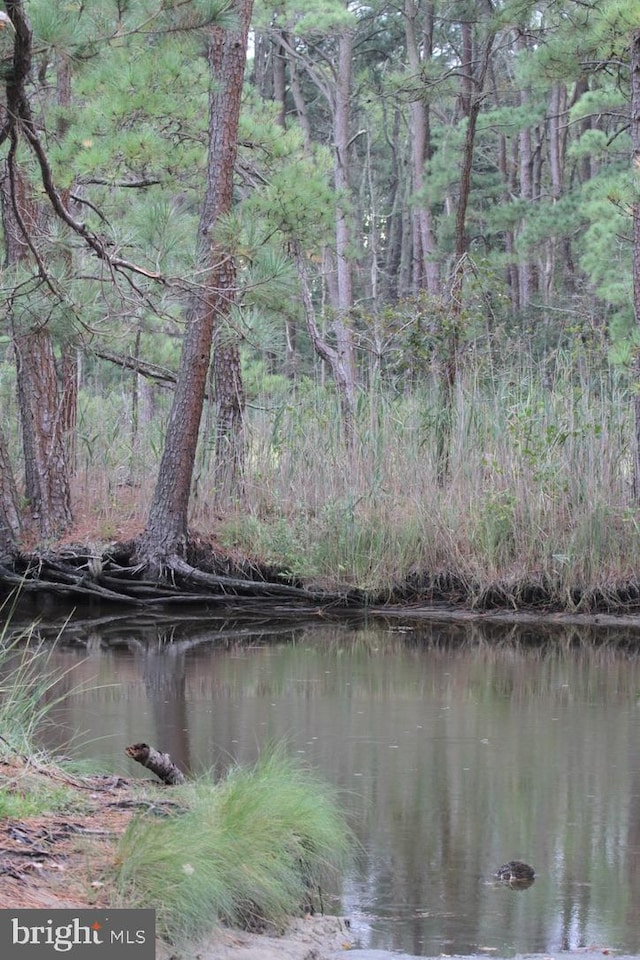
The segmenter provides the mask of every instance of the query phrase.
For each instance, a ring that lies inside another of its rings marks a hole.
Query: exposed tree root
[[[50,599],[77,608],[89,604],[94,614],[98,607],[146,612],[149,617],[159,617],[177,607],[207,610],[222,616],[315,617],[320,614],[368,611],[396,606],[446,606],[471,609],[477,613],[505,610],[582,615],[636,615],[640,609],[640,580],[634,577],[609,587],[571,588],[546,576],[479,583],[452,572],[415,571],[384,591],[310,589],[283,570],[248,559],[237,559],[217,549],[208,542],[193,535],[187,543],[184,557],[174,554],[148,566],[137,561],[137,541],[117,542],[98,552],[84,545],[67,546],[55,551],[18,552],[0,556],[0,601],[12,593],[24,598]]]
[[[89,601],[123,605],[139,609],[181,604],[227,604],[232,597],[239,603],[256,599],[305,606],[313,605],[346,607],[363,604],[365,597],[358,591],[317,591],[307,589],[278,570],[258,564],[233,562],[217,555],[209,545],[193,539],[188,546],[187,559],[175,555],[164,558],[161,570],[152,578],[143,564],[133,562],[136,544],[132,542],[112,545],[100,554],[93,553],[85,546],[71,546],[57,552],[17,553],[10,561],[5,557],[0,565],[0,594],[18,591],[24,596],[46,593],[66,600]]]

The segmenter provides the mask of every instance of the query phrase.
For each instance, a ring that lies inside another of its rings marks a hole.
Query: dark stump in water
[[[523,861],[513,860],[500,866],[495,875],[496,879],[511,886],[523,889],[531,885],[535,878],[535,871],[533,867]]]

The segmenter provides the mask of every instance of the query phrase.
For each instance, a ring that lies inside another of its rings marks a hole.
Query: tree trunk
[[[22,425],[25,463],[26,495],[30,502],[32,517],[42,540],[54,539],[65,531],[72,523],[69,485],[65,447],[65,437],[60,394],[52,339],[46,327],[18,333],[13,323],[17,367],[18,397]]]
[[[186,777],[173,761],[169,754],[160,752],[142,741],[127,747],[125,752],[129,757],[148,769],[167,785],[176,785],[185,783]]]
[[[61,399],[62,409],[61,413],[67,463],[68,469],[71,476],[76,475],[77,463],[76,449],[78,402],[79,374],[80,368],[78,350],[73,343],[67,342],[63,344],[60,366],[61,388]]]
[[[304,98],[296,59],[288,51],[288,61],[291,90],[297,117],[303,137],[305,148],[309,154],[311,153],[313,140],[310,120],[306,102]]]
[[[346,29],[341,35],[339,41],[334,120],[334,183],[338,199],[336,223],[337,292],[336,317],[333,326],[340,365],[343,372],[343,381],[340,396],[345,437],[348,442],[353,442],[355,427],[356,383],[356,366],[352,332],[349,313],[353,305],[353,285],[350,247],[351,241],[351,227],[348,209],[348,200],[350,189],[348,154],[349,146],[349,126],[351,103],[351,80],[354,33]]]
[[[396,303],[401,295],[409,292],[401,289],[399,281],[402,241],[402,170],[400,136],[400,110],[395,106],[393,112],[392,136],[387,140],[390,151],[391,174],[387,200],[389,212],[385,220],[386,243],[382,297],[386,302]]]
[[[424,197],[418,205],[414,206],[412,214],[413,224],[413,294],[425,290],[434,296],[439,292],[439,268],[435,257],[436,243],[430,208]],[[419,4],[417,0],[405,0],[405,30],[408,60],[412,85],[416,84],[422,68],[423,58],[430,59],[433,45],[433,4],[431,0]],[[422,194],[424,187],[425,165],[431,153],[429,107],[422,95],[410,101],[411,131],[412,189],[414,194]],[[420,8],[424,6],[421,42],[418,39],[417,20]]]
[[[467,230],[467,213],[470,195],[477,122],[482,102],[486,78],[495,34],[488,32],[476,51],[471,23],[463,22],[461,26],[463,56],[460,100],[462,109],[467,121],[460,172],[455,223],[455,261],[451,285],[449,314],[447,321],[441,381],[441,404],[436,442],[437,478],[440,483],[448,479],[451,440],[453,429],[455,394],[458,371],[464,284],[468,243]]]
[[[27,141],[32,148],[37,136],[26,91],[32,72],[32,35],[30,23],[22,2],[4,3],[12,23],[13,51],[11,69],[6,72],[5,85],[6,103],[3,135],[10,145],[0,178],[0,188],[7,273],[5,288],[13,270],[21,270],[20,284],[6,297],[6,313],[12,335],[17,367],[17,382],[25,461],[25,490],[40,539],[47,540],[62,534],[72,523],[69,480],[65,452],[63,410],[52,338],[48,328],[49,296],[58,296],[46,273],[37,245],[41,230],[42,211],[34,199],[19,162],[19,145]],[[24,273],[32,277],[25,283]]]
[[[244,493],[244,421],[245,399],[241,370],[238,337],[226,323],[216,331],[214,339],[214,357],[213,364],[216,404],[216,434],[215,438],[214,495],[216,505],[221,509],[237,501]]]
[[[532,132],[530,124],[525,124],[520,131],[518,139],[519,153],[520,188],[520,198],[527,205],[534,201]],[[536,273],[533,263],[522,252],[519,267],[519,294],[518,298],[521,310],[526,311],[535,292],[536,282]],[[520,106],[525,109],[530,100],[530,87],[524,87],[519,93]],[[524,34],[520,31],[515,45],[517,50],[522,51],[527,50],[527,41]]]
[[[21,521],[17,488],[10,464],[6,441],[2,428],[0,426],[0,559],[5,556],[9,556],[14,552],[21,529]]]
[[[279,112],[276,118],[276,123],[280,126],[284,128],[286,124],[286,57],[284,47],[279,38],[274,38],[272,51],[273,63],[273,99],[279,106]]]
[[[34,277],[30,290],[31,300],[23,311],[24,295],[15,290],[9,298],[7,310],[10,322],[16,359],[18,399],[22,428],[25,469],[25,492],[38,535],[43,540],[53,539],[63,533],[72,523],[70,492],[65,446],[63,408],[52,338],[47,326],[47,317],[42,317],[36,326],[33,322],[33,303],[40,301],[43,309],[47,306],[44,285]],[[7,267],[29,266],[33,255],[32,247],[38,224],[38,209],[28,193],[25,179],[16,160],[17,139],[13,139],[0,185],[1,193]]]
[[[274,98],[279,104],[279,109],[275,119],[277,125],[285,129],[286,121],[287,67],[289,66],[291,77],[291,86],[294,87],[295,64],[294,58],[289,64],[287,53],[287,44],[288,40],[285,33],[278,30],[273,40],[274,72]],[[283,372],[292,380],[296,379],[298,366],[297,347],[297,327],[295,311],[284,316],[286,357],[283,366]],[[298,111],[301,100],[302,117],[306,113],[298,83],[297,92],[294,96],[294,102]],[[305,147],[310,153],[311,136],[308,124],[305,136]]]
[[[232,259],[215,238],[215,231],[219,218],[231,210],[233,199],[233,180],[237,149],[238,125],[250,19],[254,0],[236,0],[234,7],[239,24],[237,29],[226,31],[216,28],[212,31],[208,52],[211,80],[207,184],[199,228],[199,255],[203,268],[203,286],[190,305],[177,382],[157,481],[146,527],[138,547],[138,557],[157,573],[161,572],[168,557],[184,555],[188,531],[188,508],[214,330],[227,319],[235,292],[235,269]],[[229,444],[240,442],[241,438],[232,435],[225,438]]]
[[[517,315],[519,308],[519,292],[518,275],[514,232],[510,228],[505,230],[505,250],[506,254],[505,279],[510,299],[512,315]],[[505,205],[509,203],[514,191],[513,167],[510,162],[507,149],[507,138],[501,134],[499,138],[499,155],[498,166],[503,187],[502,199]]]
[[[295,262],[300,285],[300,293],[305,315],[306,325],[313,347],[320,357],[330,366],[339,397],[345,396],[349,388],[348,380],[349,374],[344,367],[342,354],[331,346],[322,335],[317,325],[308,277],[299,242],[294,242],[292,246],[292,252]],[[343,407],[343,416],[345,412]]]
[[[345,438],[350,444],[355,438],[355,413],[357,386],[357,373],[352,323],[350,315],[353,305],[352,253],[352,231],[350,209],[351,189],[349,166],[352,67],[354,32],[346,28],[339,36],[336,62],[331,65],[331,75],[335,82],[333,88],[326,82],[323,71],[316,71],[308,61],[300,58],[309,78],[321,93],[332,112],[332,123],[334,158],[334,185],[337,197],[335,235],[335,264],[326,256],[325,280],[335,318],[332,325],[335,340],[336,364],[331,364],[334,373],[338,368],[341,376],[335,381],[339,397]],[[292,94],[308,151],[312,146],[310,122],[296,70],[297,55],[283,34],[283,44],[288,52]],[[292,244],[298,251],[296,258],[299,275],[302,261],[298,248],[298,238],[293,237]]]
[[[76,442],[78,409],[79,367],[78,350],[73,337],[69,336],[63,341],[60,368],[62,415],[62,429],[64,433],[67,462],[70,475],[76,475]],[[56,75],[56,100],[60,111],[56,126],[57,135],[62,142],[68,131],[69,125],[69,112],[71,108],[71,64],[69,55],[62,52],[57,56]],[[70,245],[60,253],[63,259],[66,273],[70,278],[73,274],[73,259]],[[68,187],[59,192],[65,207],[69,206],[72,189]],[[64,232],[70,233],[68,226]]]
[[[555,82],[551,90],[548,120],[548,148],[551,183],[551,200],[553,204],[557,203],[563,195],[564,160],[566,143],[567,111],[567,93],[565,84]],[[564,248],[559,244],[556,234],[548,238],[546,246],[546,261],[544,275],[544,299],[547,304],[552,303],[556,281],[558,252]]]
[[[634,190],[634,200],[632,208],[633,222],[633,272],[634,306],[636,328],[640,330],[640,191],[639,186],[640,180],[640,30],[633,33],[631,39],[630,71],[631,93],[631,134],[633,151],[632,168],[635,181]],[[633,400],[634,424],[633,464],[633,496],[636,504],[640,504],[640,350],[637,347],[634,366],[634,388],[632,392]]]

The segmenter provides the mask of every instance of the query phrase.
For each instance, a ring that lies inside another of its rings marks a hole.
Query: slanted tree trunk
[[[291,91],[307,149],[311,150],[312,141],[310,120],[296,67],[299,62],[311,81],[321,93],[331,111],[334,155],[334,185],[337,197],[335,232],[335,258],[328,252],[325,275],[329,299],[334,315],[332,326],[337,364],[331,364],[333,372],[340,369],[340,378],[336,380],[336,388],[340,402],[344,435],[347,442],[351,443],[355,437],[355,412],[357,392],[357,372],[353,328],[350,313],[353,307],[352,244],[352,229],[350,209],[351,186],[349,173],[350,123],[352,104],[352,67],[354,36],[353,29],[345,28],[338,37],[336,61],[329,64],[329,71],[318,70],[292,46],[286,34],[281,34],[282,45],[289,59]],[[297,237],[292,239],[298,269],[302,262]],[[326,360],[326,355],[320,350],[320,354]]]
[[[339,396],[345,396],[349,389],[349,371],[345,369],[343,354],[337,349],[330,345],[322,335],[317,325],[309,281],[306,267],[299,242],[294,242],[291,246],[300,285],[300,292],[308,333],[313,346],[318,355],[330,366]]]
[[[173,761],[168,753],[162,753],[145,743],[141,742],[126,747],[125,752],[129,757],[148,769],[167,785],[174,785],[183,784],[186,779],[182,772]]]
[[[184,556],[188,532],[188,511],[196,452],[214,332],[226,322],[234,296],[236,279],[233,259],[215,236],[218,219],[230,211],[233,199],[233,180],[237,149],[237,136],[248,35],[253,0],[236,0],[234,6],[238,19],[238,29],[224,31],[219,28],[212,29],[208,50],[211,80],[207,182],[198,235],[203,281],[201,290],[195,295],[189,307],[178,376],[159,472],[146,526],[138,546],[138,559],[158,574],[171,559]],[[229,445],[239,442],[241,438],[226,434]]]
[[[471,189],[477,122],[481,107],[494,38],[494,33],[488,32],[476,45],[471,22],[465,21],[461,24],[463,59],[462,67],[461,106],[467,121],[458,185],[458,197],[455,222],[455,259],[450,291],[449,313],[444,338],[444,353],[440,380],[441,398],[436,446],[437,478],[440,483],[448,479],[450,450],[454,416],[455,390],[458,377],[459,354],[462,329],[464,282],[467,265],[468,240],[467,231],[467,213]]]

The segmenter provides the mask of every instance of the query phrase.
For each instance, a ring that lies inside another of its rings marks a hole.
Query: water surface
[[[362,849],[332,911],[348,914],[363,946],[401,950],[416,955],[495,953],[501,956],[587,947],[640,952],[640,660],[624,636],[612,634],[599,643],[575,631],[546,638],[512,628],[483,633],[478,626],[313,624],[249,627],[240,623],[186,623],[161,630],[124,622],[82,632],[57,645],[52,664],[71,671],[61,682],[69,688],[85,682],[89,687],[56,708],[57,736],[65,729],[79,734],[70,752],[93,759],[100,768],[138,776],[146,773],[123,755],[126,745],[143,740],[170,754],[184,768],[193,772],[253,761],[264,744],[286,738],[292,752],[338,787]],[[522,858],[535,866],[538,878],[528,890],[517,891],[490,883],[491,874],[505,859]]]

